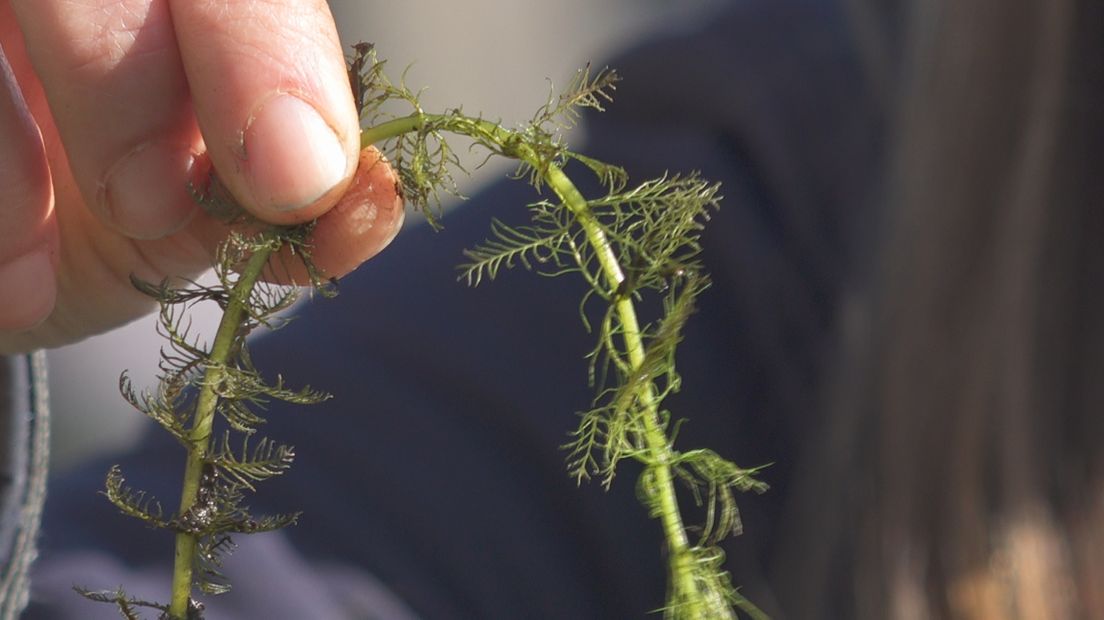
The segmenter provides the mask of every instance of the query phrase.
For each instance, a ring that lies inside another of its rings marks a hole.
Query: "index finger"
[[[221,179],[244,207],[263,220],[283,225],[317,218],[335,203],[350,181],[359,157],[359,123],[345,69],[344,58],[331,13],[325,0],[171,0],[172,17],[197,117],[211,159]]]

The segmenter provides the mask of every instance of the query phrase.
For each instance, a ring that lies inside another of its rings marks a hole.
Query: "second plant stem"
[[[231,290],[226,308],[221,318],[209,356],[191,427],[188,433],[188,452],[179,512],[179,516],[186,514],[196,501],[205,464],[209,451],[213,425],[219,399],[218,387],[224,380],[226,365],[229,361],[255,284],[262,273],[273,248],[266,245],[255,250],[240,273],[239,278]],[[183,620],[187,617],[192,589],[198,539],[198,534],[181,531],[176,534],[174,568],[169,616],[173,620]]]
[[[677,501],[672,468],[675,454],[661,425],[654,384],[648,381],[643,384],[637,397],[645,409],[641,434],[649,456],[647,465],[651,467],[660,506],[659,514],[671,557],[671,579],[677,583],[677,590],[684,593],[694,593],[697,587],[691,565],[694,561]],[[616,290],[624,280],[625,276],[604,232],[593,215],[586,200],[562,170],[554,164],[548,164],[544,173],[546,182],[576,217],[595,253],[611,291]],[[645,363],[645,349],[634,304],[627,295],[622,295],[615,302],[630,368],[635,373]],[[700,608],[700,600],[694,597],[684,602],[688,605],[687,618],[706,618],[705,610]]]
[[[492,142],[506,155],[514,157],[533,167],[575,217],[594,251],[610,291],[616,291],[626,277],[607,236],[594,215],[587,200],[558,165],[544,160],[516,133],[489,122],[462,116],[416,113],[370,127],[362,132],[361,143],[363,148],[431,125],[437,129]],[[677,603],[687,606],[681,610],[688,618],[706,618],[707,612],[700,597],[691,595],[699,590],[692,570],[695,559],[686,533],[677,499],[672,466],[677,456],[662,427],[655,386],[648,381],[643,383],[637,398],[645,412],[639,432],[647,455],[641,459],[651,470],[658,494],[659,516],[668,546],[673,590],[690,595]],[[645,348],[634,304],[628,296],[620,295],[614,303],[621,326],[625,351],[631,371],[638,371],[645,362]]]

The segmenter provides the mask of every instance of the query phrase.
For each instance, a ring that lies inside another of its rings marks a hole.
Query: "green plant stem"
[[[252,291],[274,248],[266,246],[253,251],[230,294],[229,301],[220,321],[206,369],[201,390],[196,402],[196,408],[188,438],[188,450],[179,514],[184,515],[195,503],[200,484],[204,463],[208,453],[216,409],[219,399],[217,387],[223,380],[225,365],[228,361]],[[174,620],[184,620],[187,616],[192,588],[196,549],[198,538],[196,534],[178,532],[176,536],[174,570],[169,615]]]
[[[422,128],[429,119],[436,118],[444,118],[440,115],[414,114],[408,116],[395,119],[362,130],[361,137],[361,147],[364,148],[384,141]]]
[[[600,265],[610,291],[616,291],[625,278],[623,271],[605,233],[590,208],[589,203],[562,169],[554,163],[545,161],[516,133],[489,122],[455,115],[438,115],[418,113],[379,124],[364,130],[361,137],[362,146],[375,144],[412,131],[420,131],[428,127],[492,141],[500,147],[504,154],[521,160],[533,167],[573,214],[583,229]],[[640,432],[648,455],[641,459],[651,470],[659,496],[659,517],[667,540],[672,581],[675,590],[687,595],[697,591],[692,564],[695,560],[686,533],[677,499],[672,468],[676,455],[662,427],[655,387],[649,380],[641,386],[638,398],[646,412]],[[628,296],[621,296],[614,305],[622,326],[622,335],[631,370],[637,371],[645,362],[645,348],[634,304]],[[704,618],[708,616],[699,597],[691,596],[683,598],[685,617]]]
[[[676,590],[685,593],[695,592],[696,588],[691,564],[694,560],[679,509],[671,466],[676,455],[660,423],[655,386],[649,381],[643,384],[638,397],[646,411],[641,432],[649,457],[646,463],[652,470],[659,495],[660,511],[659,515],[667,540],[671,561],[671,579],[678,584]],[[595,252],[611,290],[616,290],[624,279],[624,274],[604,232],[592,213],[586,200],[562,170],[554,164],[548,164],[543,175],[547,183],[577,218]],[[615,307],[622,325],[622,334],[631,370],[638,371],[645,361],[645,349],[634,304],[628,296],[622,296],[616,302]],[[687,618],[706,618],[705,610],[700,608],[700,599],[692,597],[687,600]]]

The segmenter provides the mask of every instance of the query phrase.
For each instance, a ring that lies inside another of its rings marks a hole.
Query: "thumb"
[[[318,217],[332,207],[348,185],[357,165],[359,149],[359,121],[352,98],[340,43],[329,7],[324,0],[171,0],[172,16],[196,114],[212,161],[221,179],[243,206],[261,219],[278,224],[298,223]]]

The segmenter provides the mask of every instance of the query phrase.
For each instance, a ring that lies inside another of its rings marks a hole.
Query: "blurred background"
[[[457,106],[512,125],[531,117],[553,89],[564,85],[577,69],[592,61],[600,65],[612,54],[662,24],[668,28],[707,18],[712,8],[722,0],[564,0],[554,3],[531,0],[407,0],[403,2],[373,2],[366,0],[334,0],[330,2],[345,46],[362,40],[375,43],[380,57],[387,59],[392,76],[410,65],[407,81],[411,87],[427,87],[421,100],[427,111]],[[136,386],[153,385],[160,343],[152,316],[112,332],[49,353],[54,416],[53,455],[56,471],[79,464],[84,458],[126,447],[136,439],[144,419],[120,398],[117,387],[120,373],[127,368]],[[511,172],[508,162],[493,161],[460,183],[465,194],[472,195],[482,184]],[[212,310],[200,309],[195,318],[195,332],[213,334],[217,316]],[[468,163],[477,164],[482,158],[476,155]],[[408,226],[422,225],[408,219]]]

